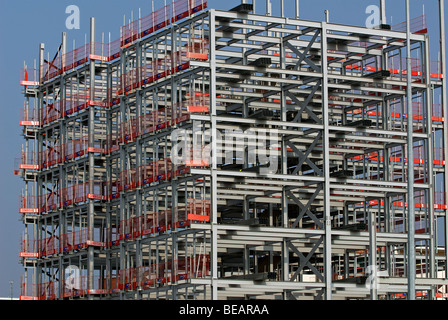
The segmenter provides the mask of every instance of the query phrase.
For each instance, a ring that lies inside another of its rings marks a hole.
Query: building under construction
[[[439,0],[440,26],[440,61],[431,61],[429,37],[424,15],[393,26],[385,21],[385,2],[380,0],[381,22],[375,29],[299,19],[299,3],[295,1],[295,15],[286,19],[282,1],[280,18],[271,14],[270,0],[262,10],[254,3],[243,3],[225,12],[208,8],[206,0],[178,0],[122,26],[119,40],[98,42],[94,17],[90,21],[90,36],[84,45],[69,52],[65,32],[58,52],[46,53],[44,44],[40,44],[38,64],[32,68],[25,65],[20,79],[25,99],[21,121],[24,143],[14,171],[24,179],[24,186],[18,209],[24,225],[20,254],[24,269],[20,299],[410,299],[447,299],[447,269],[447,144],[444,13],[444,0]]]

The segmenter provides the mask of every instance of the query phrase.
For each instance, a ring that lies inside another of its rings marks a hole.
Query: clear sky
[[[76,41],[77,47],[84,43],[85,34],[89,35],[89,18],[96,17],[97,39],[101,39],[102,32],[107,36],[110,31],[112,40],[119,38],[119,29],[123,22],[124,14],[127,22],[133,10],[134,18],[138,17],[138,11],[141,7],[142,16],[149,14],[151,9],[151,0],[38,0],[0,0],[0,107],[2,111],[0,118],[0,297],[9,297],[10,291],[9,280],[14,281],[13,296],[18,298],[20,281],[23,270],[18,256],[20,235],[24,227],[19,220],[18,205],[18,197],[24,185],[20,178],[13,175],[14,159],[19,156],[23,139],[20,135],[19,112],[23,105],[23,98],[19,81],[20,69],[25,61],[31,67],[38,58],[39,43],[44,43],[52,58],[60,44],[62,32],[67,32],[68,51],[72,50],[72,42]],[[324,9],[330,10],[330,22],[344,24],[364,26],[367,18],[366,9],[369,5],[379,5],[379,0],[300,0],[300,18],[307,20],[324,21]],[[438,0],[411,0],[411,18],[422,15],[424,4],[431,41],[432,60],[437,60],[438,52]],[[386,0],[387,4],[386,14],[389,23],[391,18],[394,25],[405,20],[405,0]],[[80,8],[80,30],[68,30],[64,24],[67,18],[66,7],[74,4]],[[223,10],[227,10],[239,4],[241,0],[208,0],[208,7]],[[295,0],[285,0],[286,16],[293,18]],[[264,14],[266,0],[256,0],[257,13]],[[273,15],[279,15],[280,0],[272,0]],[[155,0],[155,10],[163,6],[165,0]]]

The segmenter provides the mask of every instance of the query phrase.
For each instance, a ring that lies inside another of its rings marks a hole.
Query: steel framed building
[[[440,1],[441,63],[432,63],[424,16],[409,21],[409,33],[405,24],[391,27],[384,21],[375,29],[299,19],[297,2],[295,18],[278,17],[271,16],[269,0],[266,14],[254,14],[254,4],[244,3],[226,12],[207,8],[206,0],[180,0],[122,27],[120,39],[107,43],[97,42],[94,17],[91,21],[90,43],[68,53],[66,34],[54,59],[45,58],[44,44],[40,47],[38,68],[24,68],[22,75],[25,102],[21,124],[25,141],[15,172],[26,181],[19,206],[25,227],[20,255],[25,269],[21,299],[228,299],[232,298],[299,299],[447,299],[447,185],[446,96],[443,1]]]

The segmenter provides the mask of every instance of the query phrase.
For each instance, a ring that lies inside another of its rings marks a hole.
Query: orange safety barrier
[[[31,107],[27,107],[29,108],[24,108],[20,109],[20,125],[25,126],[41,126],[41,121],[40,110],[39,108]]]
[[[443,148],[439,147],[433,147],[433,165],[446,165],[445,158],[445,153]],[[359,155],[347,158],[353,160],[365,160],[375,162],[384,162],[384,156],[378,156],[378,153],[372,152],[365,155]],[[414,148],[414,164],[424,164],[427,162],[426,158],[426,154],[423,149],[423,146]],[[389,162],[401,163],[402,162],[407,162],[407,158],[402,156],[402,153],[398,151],[393,153],[389,158]]]
[[[101,181],[96,181],[90,182],[86,182],[77,184],[51,192],[46,193],[40,196],[31,195],[19,197],[19,213],[41,213],[50,211],[67,206],[84,202],[90,199],[97,200],[105,200],[106,188],[107,190],[105,183]]]
[[[208,113],[209,111],[210,100],[209,97],[209,93],[200,91],[195,91],[187,93],[188,98],[185,104],[188,112],[195,113]]]
[[[95,275],[90,277],[79,275],[72,278],[44,282],[39,284],[25,283],[22,278],[20,294],[20,300],[52,300],[60,298],[69,298],[83,296],[87,294],[110,294],[125,291],[134,290],[138,287],[145,289],[150,287],[156,285],[195,278],[201,278],[210,276],[210,254],[197,254],[197,255],[185,257],[174,260],[120,270],[118,275],[105,276]]]
[[[119,279],[119,289],[128,291],[131,290],[135,290],[139,287],[144,289],[156,285],[195,278],[200,278],[210,276],[210,257],[207,253],[170,261],[156,263],[146,266],[136,267],[120,270]]]
[[[39,86],[40,82],[39,81],[39,69],[23,68],[21,69],[20,78],[20,84],[26,86]]]
[[[193,145],[193,148],[189,150],[189,156],[186,160],[186,166],[189,167],[209,167],[210,165],[210,153],[209,146],[205,145]]]
[[[151,34],[175,22],[200,11],[207,8],[207,1],[199,0],[178,0],[173,3],[173,5],[169,4],[139,19],[133,21],[122,27],[121,28],[120,46],[125,47],[130,45],[136,40]]]
[[[78,230],[59,235],[55,235],[37,240],[28,239],[26,240],[21,240],[21,243],[19,255],[21,257],[44,257],[56,254],[82,249],[88,246],[105,246],[106,244],[100,241],[95,240],[96,234],[94,234],[94,239],[90,239],[89,237],[87,228],[83,228]]]
[[[411,19],[410,20],[410,29],[411,33],[427,33],[426,16],[422,15],[415,18]],[[394,31],[406,32],[407,30],[407,22],[405,21],[398,24],[391,26],[391,29]]]
[[[40,126],[48,124],[85,109],[89,106],[109,107],[115,105],[121,100],[115,96],[112,89],[106,89],[102,87],[95,87],[93,94],[93,99],[90,99],[90,88],[84,89],[79,89],[73,90],[67,87],[67,95],[65,99],[58,99],[39,108],[22,108],[20,115],[20,125],[27,126]]]
[[[22,152],[21,158],[18,159],[19,161],[18,169],[31,170],[37,170],[41,169],[41,160],[40,153],[32,152]]]
[[[162,180],[167,180],[186,173],[190,170],[186,166],[182,165],[173,166],[170,158],[158,160],[142,165],[137,168],[131,168],[120,172],[119,181],[107,183],[110,187],[112,184],[117,192],[134,190],[137,187],[141,186]],[[109,194],[112,195],[113,191]]]
[[[446,193],[444,192],[434,191],[434,209],[439,209],[444,210],[448,208],[446,201]],[[415,197],[415,207],[420,209],[428,207],[427,198],[422,194],[418,195],[418,193]],[[402,208],[408,206],[407,202],[397,200],[391,202],[391,207]],[[382,199],[381,201],[377,200],[370,200],[365,203],[370,206],[376,206],[380,205],[384,207],[385,203]],[[364,203],[357,203],[356,205],[364,206]]]
[[[61,145],[50,147],[38,153],[36,152],[30,152],[26,153],[22,152],[22,157],[18,160],[19,164],[18,169],[33,170],[42,170],[53,166],[85,155],[89,152],[104,153],[106,150],[105,146],[107,141],[104,141],[100,139],[95,139],[93,134],[90,140],[88,136],[84,136],[70,141]]]
[[[406,58],[395,56],[391,58],[390,57],[389,62],[390,67],[389,70],[392,76],[406,76],[407,72],[407,62]],[[415,78],[421,78],[424,74],[425,70],[421,68],[423,67],[420,59],[415,58],[411,58],[411,75]],[[379,67],[369,66],[362,66],[358,64],[349,64],[351,65],[346,65],[346,69],[355,71],[376,72],[383,70]],[[430,78],[441,79],[443,78],[443,74],[441,73],[440,62],[436,61],[431,61],[430,66]]]
[[[188,47],[177,52],[170,54],[139,67],[130,69],[125,73],[120,75],[118,89],[116,92],[117,95],[126,95],[131,93],[138,88],[164,78],[170,75],[188,68],[189,66],[189,61],[194,58],[188,56]],[[173,58],[174,60],[174,67],[171,67]]]
[[[20,300],[54,300],[60,298],[70,298],[83,296],[89,294],[107,294],[115,291],[118,292],[118,277],[110,277],[112,278],[96,275],[91,277],[87,276],[77,276],[70,280],[70,278],[46,282],[34,285],[30,283],[26,283],[22,281],[21,287]],[[92,279],[92,286],[89,286],[89,279]],[[109,285],[109,279],[111,280],[112,285]],[[112,288],[115,286],[115,290]]]
[[[186,204],[179,204],[175,209],[169,209],[148,213],[144,215],[127,219],[120,221],[120,226],[118,230],[118,240],[127,240],[134,239],[140,236],[162,232],[175,228],[185,228],[193,222],[198,223],[210,222],[210,200],[194,199],[188,199]],[[115,242],[114,245],[120,244],[119,242]]]
[[[190,38],[187,45],[186,50],[186,57],[190,59],[201,60],[208,60],[208,55],[209,51],[208,46],[209,44],[207,39],[197,38]]]
[[[119,124],[119,129],[117,134],[107,136],[108,143],[107,152],[115,151],[119,149],[119,144],[135,141],[136,138],[155,131],[164,129],[171,126],[188,120],[190,113],[187,108],[186,103],[179,103],[174,105],[174,114],[172,111],[171,107],[163,107],[153,111],[144,114],[136,118],[130,119]]]
[[[27,258],[33,257],[37,257],[39,256],[38,251],[38,244],[36,240],[32,239],[23,239],[23,237],[20,241],[19,257],[29,257]]]
[[[39,213],[39,203],[40,197],[35,195],[28,195],[26,196],[20,196],[19,199],[19,213],[29,213],[27,214],[34,213]]]

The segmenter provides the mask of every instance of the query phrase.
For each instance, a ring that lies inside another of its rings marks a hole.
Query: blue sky
[[[18,198],[23,186],[22,180],[13,174],[14,158],[19,156],[21,146],[24,141],[20,135],[21,129],[19,125],[19,111],[23,105],[23,98],[19,82],[20,69],[25,61],[31,67],[38,58],[39,43],[43,42],[52,57],[60,44],[62,32],[67,32],[68,42],[68,50],[72,49],[73,40],[79,45],[84,44],[85,34],[89,35],[89,18],[96,17],[97,39],[101,39],[102,31],[107,35],[110,31],[112,40],[119,38],[119,29],[122,24],[124,14],[127,22],[132,10],[136,18],[140,7],[143,17],[151,12],[151,0],[69,0],[0,0],[0,90],[2,115],[0,117],[0,278],[0,297],[10,296],[9,280],[14,281],[13,292],[14,298],[19,296],[20,277],[24,273],[18,257],[20,235],[23,229],[22,224],[19,220],[18,205]],[[369,5],[379,5],[379,0],[300,0],[300,14],[302,19],[324,21],[324,9],[330,10],[330,22],[364,26],[368,15],[364,12]],[[421,16],[424,4],[431,38],[433,60],[437,60],[438,48],[438,0],[411,0],[411,17]],[[405,0],[387,0],[387,14],[388,23],[393,16],[393,24],[405,21]],[[68,16],[65,12],[67,6],[74,4],[80,8],[80,30],[67,30],[64,22]],[[208,7],[223,10],[229,9],[239,4],[241,0],[208,0]],[[285,0],[287,16],[292,18],[294,13],[293,0]],[[279,0],[272,0],[273,15],[279,15]],[[256,0],[257,8],[264,11],[265,0]],[[155,0],[155,10],[163,6],[164,0]]]

